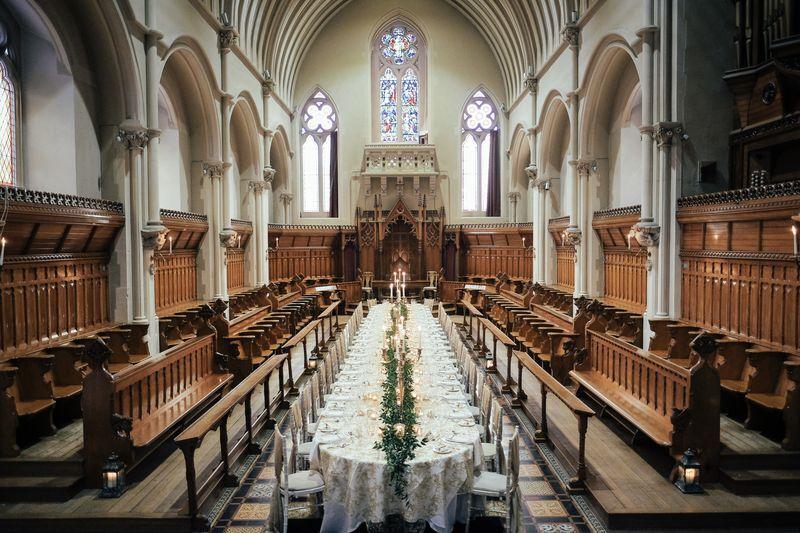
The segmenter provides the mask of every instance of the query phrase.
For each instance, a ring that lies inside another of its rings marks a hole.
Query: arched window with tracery
[[[17,93],[7,50],[4,46],[0,46],[0,186],[14,186],[17,182],[18,159],[17,154]]]
[[[418,142],[425,115],[423,101],[425,74],[425,43],[418,30],[405,22],[397,21],[384,27],[378,33],[373,44],[373,93],[376,97],[376,137],[381,142]]]
[[[338,173],[337,169],[338,119],[334,105],[326,93],[318,89],[312,95],[305,104],[302,111],[301,138],[302,198],[303,216],[338,216]]]
[[[462,135],[461,153],[462,167],[462,209],[466,215],[500,216],[499,129],[497,108],[487,93],[482,89],[477,89],[465,104],[461,117]]]

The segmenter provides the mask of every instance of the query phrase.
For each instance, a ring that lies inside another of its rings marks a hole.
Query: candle
[[[793,224],[791,228],[793,235],[793,252],[796,257],[798,254],[798,231],[796,225]],[[5,240],[3,240],[3,251],[5,246]],[[0,264],[2,264],[2,256],[0,256]]]
[[[406,296],[405,292],[406,284],[404,283],[402,283],[401,287],[402,289],[402,296],[400,297],[405,298]]]
[[[172,254],[173,246],[173,238],[171,235],[168,237],[169,245],[169,253]]]
[[[4,256],[6,244],[6,239],[2,238],[1,242],[0,253],[0,266],[2,266],[4,261]]]
[[[394,298],[393,290],[394,288],[394,283],[390,283],[390,300],[393,300]]]
[[[523,249],[525,248],[525,244],[526,238],[524,237],[522,237],[522,243]]]
[[[276,237],[275,240],[275,246],[276,250],[278,248],[279,238],[280,237]]]

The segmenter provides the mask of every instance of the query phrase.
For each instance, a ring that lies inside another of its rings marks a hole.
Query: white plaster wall
[[[427,120],[423,129],[430,131],[430,142],[436,145],[440,168],[450,176],[443,185],[448,222],[455,223],[461,221],[460,154],[460,114],[464,104],[473,91],[482,83],[490,91],[498,109],[502,104],[503,87],[499,68],[488,46],[468,21],[446,3],[415,0],[400,2],[393,0],[355,0],[331,21],[310,49],[298,76],[295,105],[301,107],[317,84],[327,91],[338,108],[340,120],[340,177],[339,220],[325,219],[324,223],[349,223],[354,217],[358,188],[351,179],[351,172],[360,168],[364,144],[372,141],[372,102],[370,90],[371,38],[379,21],[389,12],[400,6],[419,24],[428,44]],[[501,125],[501,147],[507,147],[510,137],[505,119]],[[296,119],[289,131],[295,145],[299,136],[299,123]],[[294,211],[298,216],[300,206],[299,187],[295,185]],[[507,209],[507,177],[501,192],[503,211]],[[294,164],[295,183],[299,183],[300,165]],[[507,172],[508,160],[503,156],[503,167]],[[477,221],[470,216],[469,222]]]

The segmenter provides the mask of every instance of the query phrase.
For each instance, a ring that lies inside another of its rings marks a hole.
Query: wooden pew
[[[511,353],[516,343],[510,338],[493,323],[488,319],[484,317],[479,319],[483,323],[484,329],[484,333],[483,344],[486,345],[486,341],[485,334],[487,330],[492,333],[492,341],[493,347],[490,353],[492,354],[492,361],[487,356],[486,373],[497,373],[497,364],[494,358],[497,357],[497,345],[498,341],[506,347],[507,357],[507,373],[502,388],[502,392],[512,393],[513,378],[511,376]]]
[[[280,372],[279,387],[283,390],[282,367],[288,355],[279,355],[271,359],[248,376],[175,438],[175,442],[183,453],[186,473],[188,506],[193,531],[204,531],[210,528],[209,520],[199,512],[201,506],[219,483],[228,488],[238,486],[240,480],[231,472],[230,463],[242,454],[260,454],[262,450],[255,441],[254,436],[260,427],[274,428],[275,424],[270,396],[269,380],[276,369]],[[198,486],[197,473],[194,457],[196,451],[208,433],[219,430],[219,463],[215,465],[202,483]],[[228,428],[228,421],[236,405],[244,403],[245,434],[233,447],[229,447]],[[255,389],[263,384],[264,390],[264,408],[254,419],[251,406]]]
[[[800,450],[800,357],[789,355],[783,352],[759,348],[747,349],[750,362],[755,371],[750,377],[746,395],[748,414],[745,426],[750,429],[766,427],[761,415],[771,412],[782,416],[784,423],[784,434],[781,444],[787,450]]]
[[[197,337],[114,375],[108,372],[107,367],[110,351],[101,338],[87,345],[85,355],[91,369],[85,378],[82,405],[84,416],[84,465],[87,487],[98,488],[101,483],[100,473],[105,460],[115,452],[130,470],[162,443],[183,424],[218,399],[224,392],[234,377],[224,369],[224,362],[215,352],[215,329],[209,324],[214,312],[207,306],[202,314],[204,325],[198,329]]]
[[[512,406],[521,407],[525,410],[531,420],[535,420],[534,413],[530,412],[524,402],[527,396],[523,389],[523,380],[522,371],[525,367],[540,384],[541,389],[541,407],[539,419],[539,427],[534,436],[536,442],[545,442],[549,439],[547,417],[547,405],[548,391],[553,394],[571,411],[578,421],[579,442],[576,473],[568,482],[568,488],[570,492],[580,492],[585,488],[586,474],[585,444],[589,418],[595,415],[595,412],[559,381],[549,374],[526,353],[516,350],[512,353],[517,358],[518,373],[516,398],[512,399]]]
[[[674,458],[690,448],[699,450],[701,462],[707,467],[712,480],[718,464],[720,447],[719,376],[713,365],[713,358],[716,351],[716,341],[710,336],[700,335],[691,343],[700,358],[689,370],[605,333],[593,330],[587,326],[588,354],[578,361],[570,376],[579,388],[604,406],[614,412],[618,421],[633,433],[633,439],[642,432],[657,444],[666,448]]]
[[[52,435],[55,431],[53,423],[53,413],[56,403],[53,396],[53,386],[48,374],[53,364],[53,355],[38,353],[12,359],[8,362],[0,363],[0,452],[2,457],[16,457],[20,452],[17,442],[17,430],[21,421],[32,436]]]

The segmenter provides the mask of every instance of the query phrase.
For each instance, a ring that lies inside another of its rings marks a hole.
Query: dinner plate
[[[440,454],[447,454],[452,452],[453,450],[452,448],[446,445],[438,445],[433,448],[435,453]]]
[[[460,421],[459,420],[458,425],[462,427],[472,427],[475,425],[474,420],[470,419],[464,419]]]

